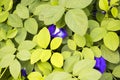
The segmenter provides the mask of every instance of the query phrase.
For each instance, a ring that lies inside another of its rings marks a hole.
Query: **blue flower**
[[[52,24],[52,25],[49,26],[48,29],[52,38],[57,37],[59,37],[64,38],[68,36],[68,35],[65,29],[61,28],[57,28],[56,26]]]
[[[104,73],[106,69],[106,62],[104,58],[102,57],[99,58],[95,57],[96,63],[94,68],[98,70],[102,73]]]
[[[25,68],[21,69],[21,75],[25,77],[27,76],[26,70],[24,69]]]

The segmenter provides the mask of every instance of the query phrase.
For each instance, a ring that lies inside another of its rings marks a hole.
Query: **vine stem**
[[[0,80],[6,71],[8,67],[6,67],[0,76]]]

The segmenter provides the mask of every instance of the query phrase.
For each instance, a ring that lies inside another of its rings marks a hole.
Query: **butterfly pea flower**
[[[63,38],[67,37],[68,34],[67,34],[66,30],[62,28],[58,28],[54,25],[53,24],[49,26],[48,29],[52,38],[56,37],[60,37]]]
[[[27,76],[26,70],[24,69],[25,68],[21,69],[21,75],[25,77]]]
[[[101,72],[102,73],[104,73],[106,69],[106,62],[104,58],[102,57],[99,58],[95,57],[96,64],[95,64],[94,68]]]

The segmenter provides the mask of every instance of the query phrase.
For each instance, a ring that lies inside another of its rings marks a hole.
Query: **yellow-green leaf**
[[[51,50],[43,50],[40,55],[41,62],[45,62],[50,59],[52,52],[51,54]]]
[[[99,5],[100,9],[107,11],[108,11],[109,7],[108,4],[108,0],[99,0]]]
[[[9,12],[0,12],[0,23],[5,21],[8,17],[9,16]]]
[[[62,42],[62,38],[58,37],[54,37],[56,38],[52,39],[50,46],[51,49],[54,50],[58,48],[61,44]]]
[[[30,80],[42,80],[42,74],[38,72],[32,72],[26,77]]]
[[[41,52],[44,50],[41,49],[37,49],[33,51],[31,55],[31,64],[33,64],[40,60]]]
[[[115,19],[118,15],[118,9],[116,7],[112,7],[111,12],[114,18],[115,16]]]
[[[76,50],[76,46],[77,48],[75,41],[70,39],[68,39],[67,44],[68,42],[68,47],[72,50]]]
[[[61,68],[63,65],[63,58],[62,54],[58,53],[53,53],[53,54],[50,61],[51,61],[52,65],[54,65],[56,67]]]
[[[50,34],[47,28],[45,27],[41,29],[36,38],[36,39],[35,43],[36,41],[38,45],[42,48],[47,48],[49,44],[50,40]]]
[[[119,39],[118,35],[114,32],[108,32],[106,36],[103,38],[103,43],[104,41],[105,46],[111,50],[115,51],[118,47],[119,45]]]
[[[94,61],[94,55],[93,51],[89,48],[83,48],[82,53],[85,59],[93,59]]]
[[[110,4],[112,7],[115,3],[116,5],[116,2],[120,1],[118,0],[110,0]]]

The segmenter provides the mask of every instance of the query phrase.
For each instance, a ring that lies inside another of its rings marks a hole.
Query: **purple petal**
[[[27,76],[27,74],[25,69],[21,69],[21,75],[25,77]]]
[[[102,57],[99,58],[95,57],[96,63],[94,68],[98,70],[102,73],[104,73],[106,69],[106,62],[104,58]]]
[[[57,29],[55,25],[51,25],[51,27],[50,25],[48,29],[52,38],[56,37],[60,37],[63,38],[67,37],[67,33],[65,29],[61,28],[59,29],[58,27]]]
[[[58,37],[64,38],[68,36],[66,30],[62,28],[61,27],[60,32],[55,36]]]

